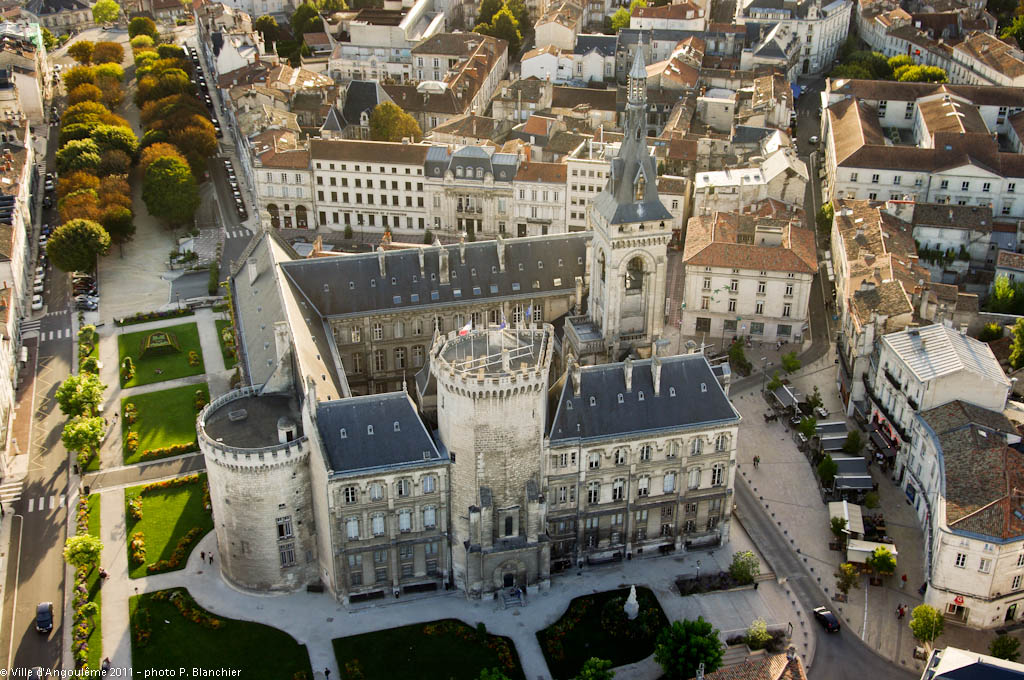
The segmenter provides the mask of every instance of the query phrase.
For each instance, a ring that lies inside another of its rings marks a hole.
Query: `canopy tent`
[[[825,435],[818,438],[823,452],[838,452],[842,450],[845,445],[846,439],[846,435],[838,436],[833,436]]]
[[[848,474],[840,474],[835,477],[834,486],[834,490],[849,490],[853,491],[860,490],[873,490],[873,481],[870,475]]]
[[[884,547],[892,554],[894,558],[898,555],[895,544],[878,543],[856,539],[849,539],[847,545],[847,561],[858,563],[865,563],[868,557],[873,554],[878,547]]]
[[[798,399],[788,385],[782,385],[774,390],[772,394],[783,407],[794,407],[798,404]]]
[[[855,504],[851,504],[844,500],[837,502],[829,502],[828,504],[830,519],[840,517],[846,520],[846,527],[843,531],[848,534],[860,535],[864,535],[864,526],[862,516],[862,509],[860,505]]]
[[[837,474],[848,474],[869,475],[867,468],[866,460],[862,457],[843,454],[833,456],[833,460],[837,465],[838,470]]]
[[[846,436],[848,431],[846,423],[841,421],[832,421],[828,422],[818,423],[816,426],[816,434],[821,437],[836,436]]]

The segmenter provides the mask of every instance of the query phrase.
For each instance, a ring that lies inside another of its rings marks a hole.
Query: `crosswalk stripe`
[[[49,509],[52,510],[55,508],[56,504],[56,496],[50,496],[49,501]]]
[[[66,496],[62,493],[59,498],[59,507],[62,508],[65,506]]]
[[[34,507],[34,498],[30,498],[29,500],[27,512],[32,512]]]

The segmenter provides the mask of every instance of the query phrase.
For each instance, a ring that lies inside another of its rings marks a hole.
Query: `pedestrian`
[[[324,671],[324,675],[325,679],[329,678],[330,676],[330,670],[329,668],[325,668]]]
[[[214,561],[214,557],[212,551],[209,556],[209,564],[212,565]]]
[[[206,558],[206,554],[205,551],[201,551],[201,562],[205,562]]]
[[[902,616],[902,606],[898,605],[896,612],[896,618],[901,620]]]
[[[901,577],[901,581],[900,588],[904,589],[907,583],[907,574],[903,573]]]

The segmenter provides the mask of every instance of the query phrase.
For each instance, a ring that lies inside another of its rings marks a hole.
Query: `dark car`
[[[838,618],[828,609],[824,607],[818,607],[812,610],[815,617],[825,628],[829,632],[840,632],[840,624]]]
[[[36,630],[41,633],[49,633],[53,627],[53,606],[52,602],[42,602],[37,605],[36,624]]]

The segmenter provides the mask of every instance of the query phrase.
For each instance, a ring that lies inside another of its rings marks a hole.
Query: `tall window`
[[[351,540],[357,540],[359,537],[359,517],[350,517],[346,519],[347,538]]]
[[[436,489],[436,477],[432,475],[427,475],[422,478],[422,490],[424,494],[433,493]]]
[[[411,495],[411,483],[409,479],[401,479],[396,482],[396,491],[398,497],[406,497]]]
[[[436,510],[435,506],[426,506],[423,511],[423,522],[425,530],[426,529],[436,528]]]
[[[664,493],[673,493],[675,484],[675,473],[669,472],[665,474],[663,484],[663,489]]]
[[[964,568],[966,564],[966,560],[967,556],[965,553],[957,553],[955,559],[955,566],[959,568]]]
[[[345,504],[349,504],[356,503],[358,500],[358,488],[354,486],[344,487],[343,494]]]
[[[378,537],[385,535],[385,515],[382,513],[376,513],[372,516],[371,525],[373,535]]]
[[[381,323],[374,323],[372,327],[372,336],[373,340],[378,341],[383,339],[383,327]]]
[[[613,489],[612,498],[613,501],[619,501],[623,500],[625,483],[623,478],[618,478],[613,481],[612,488]]]
[[[626,462],[626,453],[625,449],[615,449],[614,456],[615,465],[618,466],[624,465]]]
[[[293,537],[292,521],[290,516],[277,518],[277,533],[278,539],[285,539]]]
[[[374,350],[374,370],[380,372],[386,370],[386,356],[384,350]]]
[[[637,481],[637,493],[638,497],[645,497],[649,495],[650,482],[650,478],[647,476],[640,476]]]
[[[728,446],[728,436],[725,434],[720,434],[716,437],[715,444],[715,450],[718,452],[722,452],[727,450]]]
[[[413,367],[419,368],[423,366],[424,362],[424,346],[414,346],[412,349],[412,359]]]
[[[350,582],[352,586],[358,586],[362,585],[362,555],[356,554],[348,556],[348,562],[350,574]]]
[[[295,558],[294,543],[280,544],[279,549],[280,563],[282,567],[295,566]]]
[[[395,369],[405,369],[405,349],[401,347],[395,349],[394,353],[395,363]]]
[[[640,452],[640,461],[650,461],[651,457],[651,452],[652,448],[649,444],[641,445]]]
[[[691,455],[700,455],[703,450],[703,439],[699,437],[696,438],[691,441]]]
[[[600,466],[600,453],[591,453],[588,457],[588,469],[598,469]]]
[[[600,483],[595,481],[588,484],[588,503],[594,504],[600,502]]]
[[[725,466],[721,464],[716,464],[712,469],[711,486],[720,486],[724,484],[724,478]]]
[[[688,489],[695,489],[699,488],[701,479],[701,472],[700,468],[691,468],[688,473]]]
[[[382,484],[378,482],[370,483],[370,495],[371,501],[378,501],[382,500],[384,488]]]
[[[411,531],[411,522],[412,512],[408,509],[403,509],[398,512],[399,526],[399,531],[403,532],[407,532]]]

